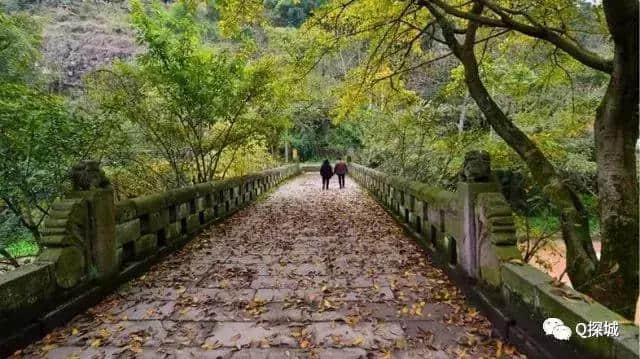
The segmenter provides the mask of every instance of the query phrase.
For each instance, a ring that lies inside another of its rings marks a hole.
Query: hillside
[[[43,54],[45,65],[51,76],[51,87],[56,90],[67,90],[71,88],[78,88],[81,84],[81,79],[84,74],[117,58],[124,59],[130,58],[137,50],[133,32],[128,24],[127,2],[77,1],[47,1],[31,4],[13,0],[2,0],[0,2],[9,12],[24,11],[38,17],[43,27]]]

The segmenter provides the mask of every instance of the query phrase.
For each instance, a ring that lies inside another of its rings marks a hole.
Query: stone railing
[[[500,187],[491,174],[488,154],[480,152],[472,152],[467,155],[456,193],[393,176],[353,163],[349,165],[351,177],[370,192],[417,240],[444,268],[492,321],[497,332],[533,357],[548,358],[568,357],[595,358],[638,358],[638,327],[631,324],[619,315],[568,287],[554,285],[552,277],[523,262],[516,244],[516,233],[511,209],[500,192]],[[619,323],[619,337],[581,338],[575,331],[577,323],[602,322],[606,321]],[[562,341],[544,334],[542,323],[547,318],[558,318],[574,332],[569,341]]]
[[[169,253],[187,241],[204,227],[227,216],[275,186],[283,180],[300,172],[300,166],[295,164],[214,183],[207,183],[131,199],[115,203],[112,187],[95,161],[86,161],[73,168],[71,175],[75,190],[54,203],[44,226],[42,242],[45,248],[34,262],[0,276],[0,358],[9,355],[11,351],[36,338],[96,302],[123,281],[143,270],[160,257]]]
[[[321,165],[321,163],[319,162],[307,162],[305,163],[300,163],[301,169],[301,171],[306,172],[319,172]]]

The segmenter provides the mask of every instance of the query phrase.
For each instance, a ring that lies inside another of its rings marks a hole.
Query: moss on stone
[[[52,210],[59,211],[68,211],[72,210],[72,209],[77,202],[77,199],[73,198],[62,198],[64,199],[56,200],[52,205]]]
[[[52,297],[55,291],[55,283],[52,276],[53,268],[53,264],[48,262],[37,262],[37,263],[25,265],[0,276],[0,317],[7,315],[15,310],[19,310],[31,307],[37,303],[45,302]]]
[[[502,263],[501,265],[502,283],[509,291],[517,293],[526,304],[533,305],[535,301],[536,293],[536,285],[551,281],[550,277],[544,273],[529,265],[523,265],[511,263]]]
[[[493,244],[502,245],[514,245],[517,243],[517,239],[515,233],[516,232],[506,232],[504,233],[492,233],[489,235],[489,239]]]
[[[182,203],[176,206],[176,216],[178,220],[185,218],[190,214],[190,210],[189,205],[188,203]]]
[[[518,248],[514,245],[492,245],[492,251],[501,262],[506,262],[512,260],[519,260],[522,258],[521,253]]]
[[[215,219],[214,212],[213,208],[208,208],[203,211],[204,215],[205,223],[209,223]]]
[[[55,264],[53,274],[58,287],[66,289],[76,286],[85,275],[85,257],[83,251],[78,246],[66,246],[68,247],[50,248],[46,249],[37,259],[38,262],[47,262]]]
[[[159,230],[163,228],[170,223],[170,217],[168,209],[162,209],[161,211],[155,212],[149,214],[148,223],[148,227],[147,229],[148,233],[155,233]]]
[[[138,217],[147,214],[158,211],[167,207],[167,199],[168,195],[165,193],[158,193],[145,196],[137,197],[131,200],[135,203],[136,209],[136,213]]]
[[[154,234],[147,234],[140,237],[134,241],[134,254],[136,259],[144,259],[157,250],[157,236]]]
[[[561,319],[564,323],[574,331],[578,323],[587,323],[591,321],[623,321],[622,317],[596,302],[588,302],[584,300],[567,298],[567,297],[559,294],[559,289],[548,283],[537,284],[537,304],[535,309],[545,317],[553,317]],[[571,338],[571,342],[585,349],[591,354],[603,358],[613,358],[613,341],[611,337],[602,337],[582,338],[575,333]],[[572,289],[566,288],[565,291],[572,291]]]
[[[135,219],[119,224],[117,224],[115,230],[117,245],[120,246],[125,243],[135,240],[141,236],[141,226],[140,219]]]
[[[193,187],[187,187],[183,188],[176,189],[166,192],[166,199],[167,205],[175,205],[179,203],[187,202],[193,198],[197,195],[197,189]]]
[[[199,216],[198,214],[192,214],[194,215],[189,215],[187,218],[187,233],[191,235],[197,233],[199,230],[201,226]]]
[[[209,205],[209,204],[206,197],[197,197],[195,200],[195,207],[196,211],[202,211],[210,206]]]
[[[167,240],[169,243],[173,243],[178,242],[181,238],[181,232],[180,223],[178,222],[168,224],[165,228],[165,233]]]
[[[495,288],[499,288],[501,284],[501,273],[500,268],[492,265],[488,266],[480,266],[480,275],[483,281]]]
[[[115,209],[116,223],[122,223],[130,220],[136,218],[137,214],[136,205],[133,200],[126,200],[115,203]]]
[[[613,345],[614,355],[616,359],[637,359],[639,356],[639,330],[638,326],[630,324],[622,324],[620,327],[620,335],[613,338]]]
[[[64,234],[52,235],[48,235],[44,236],[41,240],[41,244],[46,247],[57,247],[74,245],[77,246],[82,246],[85,244],[80,240],[82,239],[66,233]]]

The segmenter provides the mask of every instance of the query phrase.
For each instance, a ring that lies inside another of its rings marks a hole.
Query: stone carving
[[[86,242],[88,223],[87,202],[77,197],[72,199],[58,199],[53,204],[48,217],[45,222],[42,232],[43,237],[41,241],[45,249],[38,257],[36,261],[40,263],[52,263],[54,270],[53,274],[58,287],[67,289],[75,286],[84,278],[88,255]]]
[[[491,171],[490,156],[488,152],[484,151],[471,151],[466,153],[463,168],[460,174],[460,180],[464,182],[491,182]]]
[[[476,244],[475,255],[478,260],[476,271],[477,275],[485,282],[495,287],[499,287],[501,282],[500,269],[500,263],[515,260],[521,260],[521,256],[516,244],[516,231],[511,209],[502,194],[494,192],[477,194],[475,209],[475,218]]]
[[[110,184],[110,182],[103,171],[100,167],[99,161],[91,160],[87,160],[77,163],[79,164],[74,165],[69,174],[71,179],[74,191],[85,191],[98,188],[107,188]]]

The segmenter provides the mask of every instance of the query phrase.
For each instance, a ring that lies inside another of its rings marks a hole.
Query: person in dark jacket
[[[323,190],[328,190],[329,188],[329,181],[333,174],[333,171],[328,159],[326,159],[321,166],[320,171],[321,177],[322,175],[323,186]]]
[[[345,176],[348,172],[348,169],[346,163],[340,158],[339,157],[339,161],[335,166],[334,171],[338,176],[339,184],[340,188],[345,188]]]

